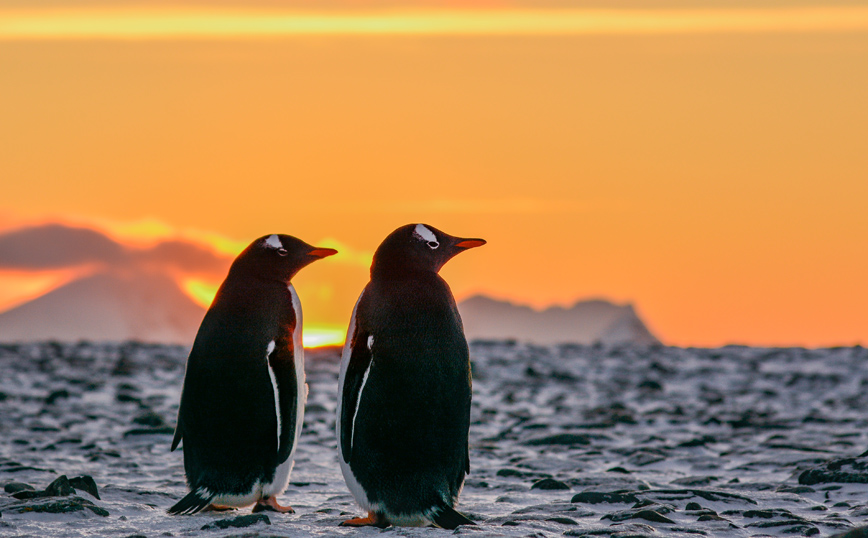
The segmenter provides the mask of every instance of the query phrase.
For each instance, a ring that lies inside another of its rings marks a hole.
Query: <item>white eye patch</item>
[[[417,237],[421,240],[426,242],[431,249],[435,249],[439,247],[439,243],[435,234],[428,228],[422,224],[417,224],[414,230],[413,235]]]
[[[265,245],[271,248],[278,249],[284,248],[278,236],[272,233],[265,241]]]

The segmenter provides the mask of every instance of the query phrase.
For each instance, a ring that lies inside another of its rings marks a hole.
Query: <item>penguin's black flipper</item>
[[[296,367],[294,361],[294,342],[290,339],[279,339],[276,351],[268,356],[268,366],[274,374],[279,396],[279,418],[281,425],[279,432],[277,462],[285,462],[290,454],[294,445],[296,424],[298,412],[298,381],[296,375]]]
[[[207,491],[202,488],[198,488],[192,491],[173,506],[166,511],[170,514],[175,515],[185,514],[188,515],[197,513],[209,505],[213,499],[213,495],[204,496],[203,494]]]
[[[182,391],[181,400],[179,406],[179,411],[177,417],[176,426],[172,443],[170,448],[170,452],[172,452],[177,448],[183,437],[182,424],[182,415],[181,411],[185,406],[183,390]]]
[[[181,426],[180,417],[176,426],[172,443],[170,448],[170,452],[174,451],[178,446],[182,439]]]
[[[346,373],[343,390],[341,416],[337,418],[341,421],[341,439],[337,440],[341,443],[341,451],[345,462],[349,463],[352,456],[352,443],[354,431],[354,419],[356,415],[356,407],[359,401],[359,396],[365,377],[365,373],[370,369],[373,358],[371,350],[367,345],[369,335],[356,328],[356,333],[352,336],[351,345],[351,352]]]
[[[456,511],[451,507],[447,506],[443,506],[436,511],[432,516],[433,523],[441,528],[445,529],[452,530],[461,525],[475,525],[477,524],[462,514]]]

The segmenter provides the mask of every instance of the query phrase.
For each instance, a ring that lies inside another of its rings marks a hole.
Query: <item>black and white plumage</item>
[[[300,302],[290,280],[303,267],[316,260],[337,253],[332,249],[313,247],[291,236],[274,234],[257,239],[236,258],[201,324],[188,359],[172,450],[183,440],[184,465],[190,493],[168,510],[173,514],[191,514],[210,506],[240,507],[258,503],[254,510],[292,511],[277,504],[277,498],[286,488],[293,463],[293,456],[302,425],[306,392],[302,338],[302,314]]]
[[[336,427],[341,469],[351,493],[369,516],[345,521],[344,525],[408,526],[435,525],[448,529],[473,522],[453,509],[469,469],[468,437],[471,396],[471,379],[468,348],[455,300],[447,283],[437,274],[441,267],[455,255],[467,249],[483,245],[485,240],[456,238],[425,224],[410,224],[397,229],[385,239],[374,254],[370,281],[360,295],[353,312],[341,361]]]

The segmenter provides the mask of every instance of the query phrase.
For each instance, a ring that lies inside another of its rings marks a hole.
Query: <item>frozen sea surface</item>
[[[52,537],[129,536],[444,536],[451,533],[484,536],[629,536],[714,537],[830,535],[868,524],[868,482],[868,460],[858,457],[868,446],[868,351],[860,347],[815,350],[732,347],[705,350],[659,347],[530,346],[507,343],[473,344],[474,396],[470,437],[471,471],[458,507],[480,524],[451,531],[436,529],[354,529],[337,527],[341,520],[362,514],[347,491],[338,466],[333,424],[339,352],[330,348],[306,353],[310,395],[291,485],[280,501],[295,507],[296,513],[243,519],[250,510],[169,517],[165,510],[186,493],[181,452],[169,453],[187,350],[178,347],[137,344],[46,344],[0,345],[0,485],[21,481],[43,489],[59,475],[92,475],[99,488],[100,501],[81,491],[70,497],[20,500],[0,491],[0,536]],[[80,507],[84,498],[98,508],[56,513],[38,511],[47,505]],[[816,472],[799,482],[802,473],[832,461],[829,472]],[[250,526],[221,528],[229,523]]]

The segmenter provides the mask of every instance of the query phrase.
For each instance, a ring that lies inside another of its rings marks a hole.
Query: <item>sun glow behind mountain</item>
[[[303,336],[304,346],[310,348],[317,347],[343,345],[346,334],[346,326],[334,324],[330,325],[321,323],[305,323],[303,327]],[[190,298],[199,305],[207,309],[213,300],[219,287],[219,282],[210,281],[194,278],[189,278],[181,280],[181,287]]]

